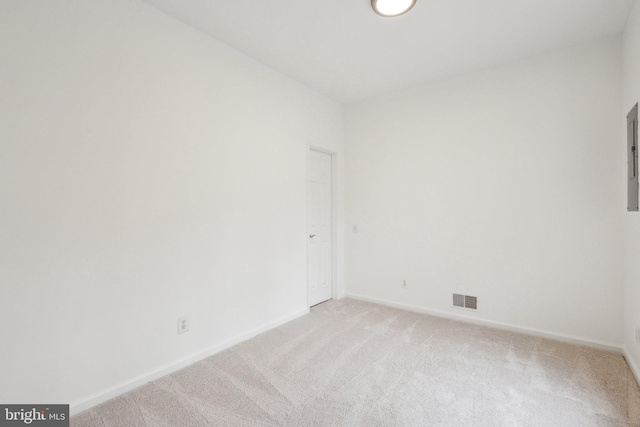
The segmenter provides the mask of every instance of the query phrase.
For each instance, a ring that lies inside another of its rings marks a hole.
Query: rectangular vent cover
[[[469,296],[460,294],[455,294],[454,292],[453,297],[453,306],[456,307],[468,309],[473,310],[477,310],[477,297],[473,296]]]

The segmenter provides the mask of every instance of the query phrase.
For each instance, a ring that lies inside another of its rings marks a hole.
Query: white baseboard
[[[640,386],[640,370],[634,359],[632,357],[625,344],[624,348],[624,352],[623,354],[627,363],[631,369],[634,375],[639,386]]]
[[[70,415],[76,414],[148,383],[192,364],[251,338],[295,319],[309,313],[308,308],[269,323],[260,327],[217,344],[203,351],[165,366],[150,373],[145,374],[135,378],[127,382],[113,387],[82,400],[77,401],[70,404]]]
[[[406,310],[461,321],[524,334],[574,344],[595,348],[612,352],[623,354],[623,347],[615,344],[584,338],[519,326],[468,316],[461,314],[436,310],[380,299],[367,297],[362,295],[346,293],[344,297]]]

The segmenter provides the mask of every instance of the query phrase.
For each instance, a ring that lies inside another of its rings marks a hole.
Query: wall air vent
[[[453,306],[455,307],[464,308],[464,299],[465,299],[464,295],[457,294],[453,294]]]
[[[471,296],[453,293],[453,307],[466,309],[473,310],[477,310],[477,296]]]

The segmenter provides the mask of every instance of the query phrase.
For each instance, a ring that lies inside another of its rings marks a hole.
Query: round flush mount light
[[[393,17],[401,15],[409,11],[415,4],[417,0],[371,0],[372,7],[375,12],[380,15],[386,17]]]

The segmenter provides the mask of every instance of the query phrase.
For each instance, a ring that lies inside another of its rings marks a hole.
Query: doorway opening
[[[310,148],[308,166],[307,219],[307,275],[308,307],[314,306],[333,297],[334,255],[334,226],[333,222],[334,190],[334,154],[321,150]]]

